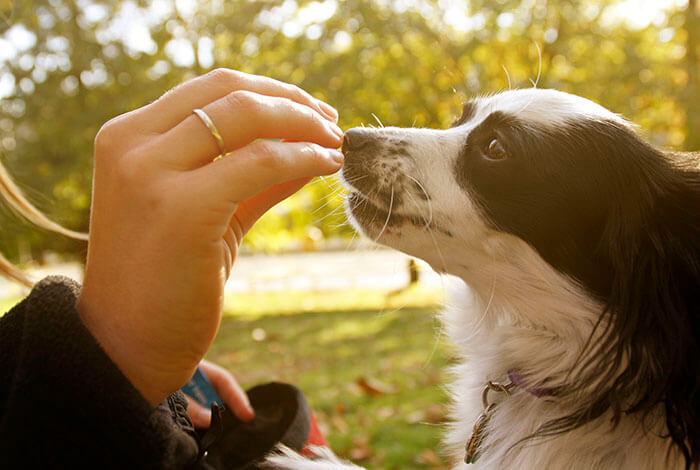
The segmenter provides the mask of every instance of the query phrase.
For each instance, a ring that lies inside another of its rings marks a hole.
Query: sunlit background
[[[592,99],[640,125],[640,131],[654,144],[677,150],[700,150],[700,8],[697,0],[438,0],[258,1],[252,0],[182,1],[0,0],[0,157],[30,199],[55,220],[72,229],[87,232],[92,168],[92,143],[97,130],[107,119],[150,102],[181,81],[221,66],[269,76],[296,84],[339,109],[341,127],[391,125],[445,128],[454,119],[467,96],[525,87],[556,88]],[[209,357],[236,371],[245,385],[280,378],[303,386],[334,448],[343,456],[366,462],[372,468],[446,468],[448,463],[436,443],[440,435],[434,425],[444,420],[441,367],[451,359],[431,314],[441,301],[444,282],[420,262],[412,271],[407,257],[377,247],[355,234],[342,213],[343,191],[335,177],[319,179],[271,211],[246,238],[244,252],[227,287],[227,318]],[[62,271],[80,279],[86,245],[34,229],[0,203],[0,252],[38,276]],[[19,287],[0,281],[0,305],[7,308],[23,294]]]

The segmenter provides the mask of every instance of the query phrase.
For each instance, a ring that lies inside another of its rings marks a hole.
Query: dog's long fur
[[[383,128],[350,130],[346,135],[344,178],[353,191],[348,199],[348,212],[354,224],[372,239],[428,261],[435,270],[460,277],[466,284],[443,312],[443,321],[463,360],[452,371],[453,419],[445,440],[457,468],[578,469],[671,469],[697,467],[700,460],[700,375],[698,337],[700,333],[700,173],[697,156],[665,153],[647,144],[625,120],[590,101],[554,90],[514,90],[468,102],[459,121],[448,130]],[[509,397],[492,395],[498,404],[488,425],[478,461],[473,465],[462,464],[471,429],[483,409],[481,394],[487,381],[506,382],[509,371],[516,371],[520,382]],[[302,463],[278,458],[276,468],[311,468]],[[335,461],[322,468],[351,468]]]

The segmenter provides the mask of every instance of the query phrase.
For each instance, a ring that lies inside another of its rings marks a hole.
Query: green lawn
[[[439,326],[433,316],[434,308],[408,308],[400,310],[299,313],[295,315],[267,315],[256,318],[226,316],[208,358],[234,371],[245,388],[268,381],[277,380],[293,383],[304,391],[331,446],[338,454],[374,469],[447,468],[447,462],[440,452],[439,442],[441,430],[438,424],[445,419],[444,368],[450,356],[449,350],[439,338]]]

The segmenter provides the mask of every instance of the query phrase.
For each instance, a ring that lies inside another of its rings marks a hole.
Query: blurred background
[[[88,231],[93,139],[100,126],[112,117],[152,101],[174,85],[216,67],[229,67],[294,83],[339,109],[341,128],[380,125],[446,127],[458,116],[461,104],[468,96],[524,87],[556,88],[587,97],[636,122],[650,142],[677,150],[700,150],[700,7],[697,0],[267,0],[116,0],[105,2],[86,0],[0,0],[0,157],[29,199],[55,220],[74,230]],[[235,371],[245,386],[277,378],[298,384],[306,392],[336,452],[374,468],[447,468],[449,463],[440,450],[438,424],[445,420],[442,367],[453,359],[432,314],[442,301],[446,280],[400,254],[378,248],[357,236],[346,222],[342,209],[343,192],[334,176],[316,180],[266,215],[246,238],[244,252],[227,287],[226,317],[209,358]],[[85,244],[33,229],[0,203],[0,252],[37,276],[62,271],[80,280]],[[0,280],[0,306],[4,312],[24,293],[19,287]]]

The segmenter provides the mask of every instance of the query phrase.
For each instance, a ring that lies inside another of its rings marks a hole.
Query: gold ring
[[[198,116],[201,120],[207,127],[214,138],[220,150],[220,156],[226,155],[226,151],[223,139],[211,118],[201,109],[194,109],[193,113]]]

